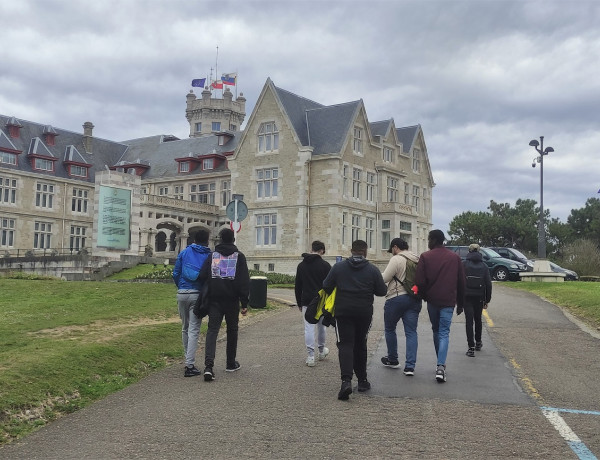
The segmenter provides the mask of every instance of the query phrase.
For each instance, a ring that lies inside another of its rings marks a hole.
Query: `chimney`
[[[94,125],[90,122],[85,122],[83,125],[84,131],[83,136],[84,136],[83,140],[83,144],[86,152],[89,154],[93,153],[92,152],[92,142],[93,138],[92,131],[94,127]]]
[[[15,117],[11,117],[11,118],[7,120],[6,125],[8,129],[10,137],[13,138],[19,138],[20,134],[20,130],[23,126]]]

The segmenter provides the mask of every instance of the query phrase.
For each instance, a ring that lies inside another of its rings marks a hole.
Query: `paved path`
[[[588,452],[600,453],[600,417],[593,414],[600,409],[594,384],[600,370],[596,359],[600,341],[573,324],[554,306],[531,295],[496,285],[483,350],[474,358],[465,357],[464,316],[454,318],[448,362],[448,382],[440,385],[434,381],[433,345],[425,306],[419,319],[420,346],[415,378],[406,377],[399,371],[381,367],[378,359],[384,354],[382,300],[378,299],[368,346],[372,354],[368,371],[374,389],[366,394],[353,393],[349,401],[338,401],[339,371],[333,333],[329,335],[330,356],[312,369],[305,366],[301,316],[296,307],[255,315],[240,332],[238,357],[243,369],[234,373],[225,373],[224,342],[218,344],[215,382],[205,382],[200,378],[184,378],[181,364],[167,368],[85,409],[57,421],[20,441],[0,449],[0,458],[12,459],[247,458],[453,458],[457,459],[522,458],[562,459],[579,457],[564,435],[573,433]],[[576,410],[562,413],[564,422],[571,431],[559,432],[540,406]],[[269,298],[293,300],[293,291],[269,290]],[[399,334],[400,353],[403,354],[403,334]]]

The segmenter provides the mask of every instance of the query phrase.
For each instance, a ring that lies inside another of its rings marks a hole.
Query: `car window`
[[[496,257],[501,257],[497,252],[488,248],[480,248],[480,251],[484,253],[486,255],[491,258]]]
[[[468,247],[459,247],[457,251],[460,257],[466,257],[469,251],[468,252]]]
[[[511,254],[507,249],[499,248],[494,250],[502,256],[508,258],[512,258],[511,255]]]

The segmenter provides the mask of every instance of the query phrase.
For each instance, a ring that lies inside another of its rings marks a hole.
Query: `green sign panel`
[[[98,235],[97,246],[115,249],[129,249],[130,245],[131,192],[131,190],[105,186],[100,185],[99,192],[98,229]]]

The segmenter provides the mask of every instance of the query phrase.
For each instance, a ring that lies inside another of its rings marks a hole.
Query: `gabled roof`
[[[144,173],[143,179],[151,179],[173,177],[179,176],[177,158],[182,158],[191,155],[195,157],[216,154],[224,155],[233,151],[237,146],[242,133],[235,132],[230,140],[224,145],[218,145],[218,135],[179,139],[172,136],[160,135],[124,141],[128,146],[127,152],[118,160],[124,164],[133,164],[141,158],[150,163],[150,169]],[[226,171],[227,167],[225,162],[210,172]]]
[[[398,139],[402,143],[403,147],[403,153],[408,154],[411,150],[419,132],[422,126],[419,125],[410,126],[396,129]]]
[[[80,163],[85,164],[90,164],[79,152],[72,144],[66,147],[63,161],[68,162]]]
[[[303,146],[309,145],[308,138],[308,128],[306,122],[306,111],[324,107],[323,105],[302,97],[273,85],[277,95],[299,139]]]
[[[7,134],[2,131],[0,131],[0,149],[4,149],[13,151],[18,150],[16,146],[13,143]]]
[[[313,155],[333,153],[339,153],[342,149],[348,133],[355,119],[362,101],[353,101],[348,103],[325,107],[307,111],[308,130],[310,138],[310,143],[313,147]]]
[[[370,129],[373,137],[378,136],[382,138],[386,137],[393,123],[393,118],[388,120],[384,120],[370,123]]]
[[[49,149],[42,141],[39,137],[34,137],[36,138],[32,138],[29,146],[28,155],[36,155],[55,158],[55,156]]]

